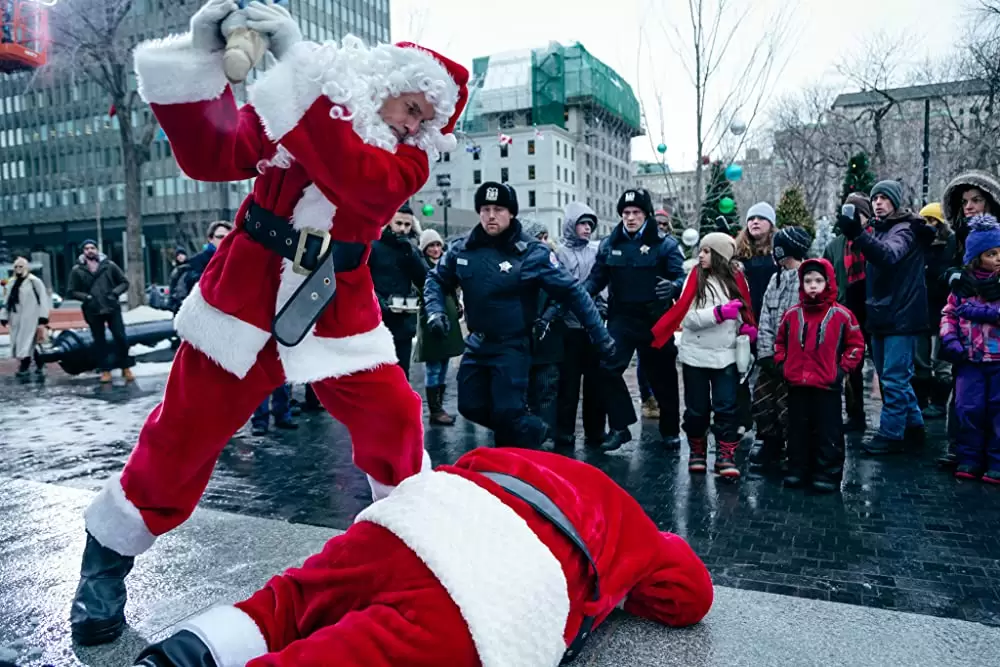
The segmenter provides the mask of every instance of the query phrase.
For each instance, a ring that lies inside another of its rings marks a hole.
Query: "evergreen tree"
[[[852,193],[859,192],[867,195],[875,185],[876,181],[876,177],[870,168],[870,160],[864,152],[854,155],[850,160],[843,185],[841,201],[843,202]]]
[[[799,226],[807,230],[815,238],[816,226],[813,217],[806,205],[802,191],[797,187],[790,187],[784,191],[776,211],[777,227]]]
[[[810,257],[822,257],[828,244],[834,239],[834,226],[832,222],[829,218],[824,216],[817,222],[816,229],[815,238],[810,250]]]
[[[734,227],[738,232],[739,226],[739,213],[736,205],[730,213],[723,213],[719,207],[722,200],[727,197],[735,201],[735,195],[731,184],[725,176],[725,167],[721,161],[714,161],[711,166],[709,181],[706,187],[706,193],[702,208],[700,222],[700,229],[702,236],[711,232],[719,231],[716,221],[719,216],[725,217],[731,234]]]

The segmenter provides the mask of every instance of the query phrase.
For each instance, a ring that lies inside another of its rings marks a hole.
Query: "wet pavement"
[[[843,493],[827,496],[781,488],[779,478],[749,475],[743,460],[744,479],[733,485],[711,476],[689,476],[686,467],[686,446],[680,453],[664,451],[655,440],[656,424],[641,424],[644,435],[613,454],[594,453],[579,442],[573,455],[604,470],[636,497],[661,528],[684,535],[708,565],[718,586],[1000,625],[1000,490],[977,483],[959,482],[935,467],[933,460],[944,446],[944,421],[931,422],[926,450],[880,460],[861,458],[856,437],[849,442]],[[21,384],[8,376],[0,378],[0,476],[96,490],[104,478],[122,467],[146,415],[157,403],[166,378],[159,367],[150,367],[152,373],[131,386],[100,387],[93,377],[51,376],[47,382]],[[342,530],[371,499],[365,477],[352,466],[347,431],[325,414],[302,414],[299,430],[252,438],[244,427],[224,451],[203,502],[205,508]],[[427,448],[434,463],[450,462],[469,449],[491,443],[488,432],[459,418],[456,427],[427,427]],[[422,368],[414,366],[414,386],[421,390]],[[454,380],[445,407],[455,412]]]

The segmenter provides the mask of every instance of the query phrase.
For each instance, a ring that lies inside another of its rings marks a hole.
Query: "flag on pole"
[[[535,139],[540,140],[544,140],[544,135],[541,130],[539,130],[536,126],[534,129],[534,135]]]
[[[499,145],[503,146],[512,144],[513,138],[501,132],[498,135]]]

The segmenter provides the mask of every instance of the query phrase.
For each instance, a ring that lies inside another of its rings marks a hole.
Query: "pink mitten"
[[[757,328],[749,324],[743,323],[739,330],[739,335],[746,335],[750,338],[751,343],[756,342],[758,336],[758,332]]]
[[[742,306],[742,301],[738,300],[731,300],[730,302],[716,308],[716,319],[721,323],[722,321],[738,319],[740,310]]]

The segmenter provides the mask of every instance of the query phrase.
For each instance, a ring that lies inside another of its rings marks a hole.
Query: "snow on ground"
[[[174,319],[171,311],[152,308],[144,305],[128,311],[123,311],[123,320],[126,325],[130,324],[153,321],[170,320]]]
[[[136,357],[157,351],[171,348],[171,339],[165,339],[156,344],[153,348],[142,344],[137,344],[130,347],[129,352],[130,356]]]
[[[172,362],[141,362],[132,367],[133,374],[137,377],[146,377],[168,375],[172,366]]]

